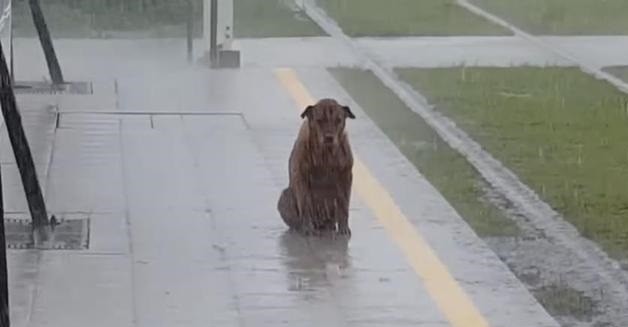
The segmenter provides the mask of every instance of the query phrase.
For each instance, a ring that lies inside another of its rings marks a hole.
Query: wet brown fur
[[[340,234],[347,235],[351,233],[348,223],[350,197],[351,193],[353,158],[348,138],[345,132],[345,118],[355,118],[349,107],[339,105],[334,99],[322,99],[313,106],[308,106],[300,117],[308,119],[303,122],[291,153],[289,161],[289,186],[282,191],[277,207],[283,220],[290,228],[306,234],[313,234],[323,231],[336,231]]]

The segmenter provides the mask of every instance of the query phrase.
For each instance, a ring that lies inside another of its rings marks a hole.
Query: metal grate
[[[17,94],[65,94],[88,95],[93,94],[93,87],[92,82],[70,82],[60,85],[54,85],[48,82],[42,81],[23,81],[21,82],[16,82],[13,86],[14,92]]]
[[[38,249],[65,250],[85,250],[89,248],[89,218],[80,219],[58,220],[54,228],[50,228],[49,240]],[[34,233],[31,226],[31,221],[26,219],[5,219],[5,228],[7,249],[33,249],[35,246],[34,237]]]

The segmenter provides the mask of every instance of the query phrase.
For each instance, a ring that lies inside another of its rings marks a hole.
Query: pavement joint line
[[[354,185],[358,194],[365,202],[402,251],[408,262],[422,281],[430,296],[437,305],[439,309],[453,327],[489,327],[488,322],[476,307],[468,295],[453,277],[434,251],[424,239],[422,235],[402,212],[385,188],[373,175],[365,164],[354,153]],[[303,108],[315,102],[309,92],[300,81],[295,71],[289,68],[279,68],[274,71],[281,84],[292,97],[298,108]]]
[[[511,23],[487,11],[476,5],[471,3],[467,0],[456,0],[456,3],[461,7],[473,13],[507,29],[514,33],[514,35],[526,40],[545,50],[555,54],[579,66],[581,70],[595,77],[605,80],[624,93],[628,93],[628,84],[620,79],[604,71],[595,65],[586,62],[570,52],[562,50],[558,47],[551,44],[517,27]]]
[[[165,116],[175,116],[179,115],[184,116],[191,116],[195,115],[206,116],[243,116],[242,112],[218,112],[196,111],[57,111],[58,114],[63,115],[131,115],[142,115]]]

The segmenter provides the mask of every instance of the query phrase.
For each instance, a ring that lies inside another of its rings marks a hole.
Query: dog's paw
[[[314,226],[308,225],[309,226],[305,226],[301,229],[301,233],[305,236],[316,236],[320,235],[320,231],[319,231],[314,228]]]
[[[351,231],[349,227],[347,226],[341,226],[340,228],[339,226],[338,233],[339,235],[348,236],[352,235],[351,234]]]
[[[322,232],[317,230],[311,229],[313,230],[308,229],[307,230],[303,230],[303,235],[307,237],[318,237],[322,235]]]

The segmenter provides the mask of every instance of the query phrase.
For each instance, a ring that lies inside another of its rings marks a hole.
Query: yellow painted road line
[[[415,227],[402,212],[385,188],[379,182],[356,155],[354,159],[354,188],[397,244],[414,270],[423,282],[426,289],[439,308],[442,313],[453,327],[489,327],[488,323],[465,292],[451,275],[446,267],[440,260]],[[282,85],[291,95],[299,110],[303,110],[307,105],[316,103],[299,79],[295,71],[287,68],[282,68],[275,71],[276,76]]]

